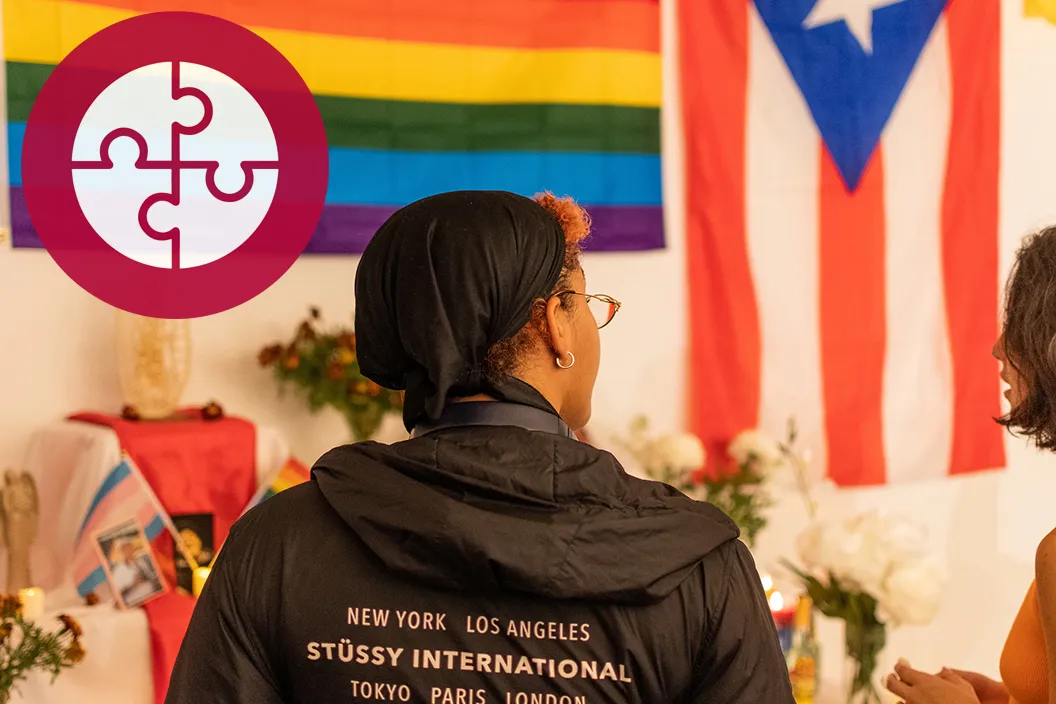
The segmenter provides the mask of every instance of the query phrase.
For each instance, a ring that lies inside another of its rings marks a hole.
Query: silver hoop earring
[[[566,365],[561,364],[561,357],[556,357],[555,360],[557,366],[561,369],[568,369],[572,367],[575,363],[575,358],[573,353],[569,351],[570,362]]]

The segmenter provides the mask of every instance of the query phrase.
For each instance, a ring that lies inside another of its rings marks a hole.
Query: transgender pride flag
[[[82,598],[95,591],[106,582],[106,575],[95,548],[93,535],[116,526],[133,519],[144,531],[146,539],[151,542],[167,529],[177,538],[177,533],[171,521],[146,481],[127,454],[122,460],[105,478],[94,495],[78,532],[74,558],[74,577],[78,592]]]

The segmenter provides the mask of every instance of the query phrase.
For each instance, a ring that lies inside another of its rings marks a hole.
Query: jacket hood
[[[667,485],[637,479],[627,474],[611,454],[559,435],[513,427],[450,428],[392,445],[365,443],[340,447],[325,454],[313,467],[313,478],[326,500],[364,543],[391,571],[438,588],[477,591],[514,590],[544,597],[638,604],[657,602],[673,592],[691,573],[705,555],[739,536],[734,522],[710,504],[693,501]]]

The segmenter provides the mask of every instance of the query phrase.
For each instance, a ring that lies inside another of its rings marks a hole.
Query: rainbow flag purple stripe
[[[593,234],[585,243],[585,250],[613,252],[663,249],[664,243],[662,206],[599,206],[587,207],[593,223]],[[314,235],[305,250],[305,254],[339,254],[343,255],[360,254],[378,228],[397,208],[393,206],[326,204]],[[21,186],[12,186],[10,190],[13,243],[16,248],[42,248],[43,244],[37,235],[30,219]]]

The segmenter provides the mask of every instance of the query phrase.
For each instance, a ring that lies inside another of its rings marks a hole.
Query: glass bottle
[[[800,597],[797,605],[792,645],[787,658],[791,683],[796,704],[814,704],[818,685],[819,648],[814,634],[813,605],[811,599],[805,595]]]

